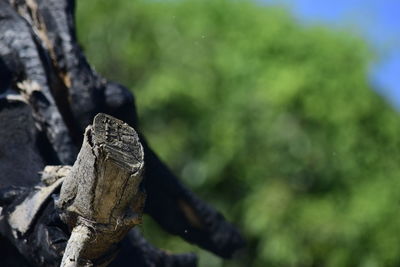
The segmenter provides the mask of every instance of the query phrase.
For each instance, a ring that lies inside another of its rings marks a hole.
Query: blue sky
[[[290,10],[298,20],[304,23],[314,23],[325,24],[329,26],[344,29],[348,28],[353,31],[356,30],[361,33],[376,51],[380,59],[372,68],[370,78],[375,89],[382,94],[394,105],[400,110],[400,0],[336,0],[332,1],[314,0],[261,0],[268,4],[284,6]]]

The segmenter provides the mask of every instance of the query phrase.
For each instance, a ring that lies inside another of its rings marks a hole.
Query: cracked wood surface
[[[101,261],[104,256],[116,250],[116,246],[132,227],[140,223],[145,198],[145,194],[140,187],[144,165],[144,159],[143,150],[136,131],[125,123],[110,116],[100,113],[94,119],[93,125],[87,127],[82,147],[76,161],[61,188],[60,196],[56,204],[60,209],[65,210],[64,220],[73,230],[62,260],[61,266],[83,266],[97,261]],[[99,262],[95,265],[103,265]]]

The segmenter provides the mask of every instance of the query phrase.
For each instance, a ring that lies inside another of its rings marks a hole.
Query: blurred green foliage
[[[90,60],[103,75],[127,85],[135,93],[142,129],[154,148],[187,185],[218,208],[241,229],[248,242],[247,250],[232,261],[223,261],[205,252],[200,252],[200,266],[400,266],[400,150],[400,119],[397,113],[372,90],[367,77],[372,54],[362,40],[349,34],[320,27],[307,27],[300,25],[283,10],[263,6],[257,2],[226,0],[171,1],[91,0],[78,2],[78,28],[81,41]],[[200,250],[162,232],[149,218],[142,227],[146,236],[156,245],[173,251]]]

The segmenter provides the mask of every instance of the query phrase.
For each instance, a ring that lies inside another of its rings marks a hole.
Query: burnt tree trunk
[[[75,0],[0,0],[0,220],[0,256],[10,266],[22,266],[26,264],[36,266],[107,265],[124,266],[196,266],[196,257],[192,254],[173,255],[151,246],[136,229],[128,230],[139,222],[142,210],[154,218],[165,230],[218,255],[226,258],[243,245],[243,240],[235,228],[224,220],[223,216],[188,190],[156,155],[139,131],[133,95],[124,86],[107,80],[99,75],[91,68],[77,42],[74,17]],[[1,250],[11,243],[17,250]],[[147,196],[144,202],[144,190]]]

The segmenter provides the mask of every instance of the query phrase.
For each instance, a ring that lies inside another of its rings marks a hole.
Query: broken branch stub
[[[85,132],[83,145],[69,175],[66,177],[61,189],[60,197],[56,204],[64,212],[64,220],[73,230],[65,251],[61,266],[80,266],[89,264],[101,265],[110,261],[116,249],[117,244],[123,238],[130,228],[140,223],[145,196],[140,187],[144,165],[144,158],[143,149],[135,130],[123,122],[105,114],[100,113],[94,119],[93,126],[88,126]]]

